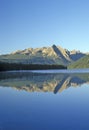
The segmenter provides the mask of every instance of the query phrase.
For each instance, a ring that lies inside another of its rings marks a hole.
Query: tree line
[[[17,70],[41,70],[46,69],[44,70],[51,69],[67,69],[67,67],[62,65],[48,64],[28,64],[16,63],[12,63],[0,62],[0,71],[4,71]]]

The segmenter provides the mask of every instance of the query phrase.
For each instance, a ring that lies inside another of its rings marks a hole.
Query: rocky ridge
[[[43,64],[59,64],[66,65],[74,61],[76,61],[86,55],[88,55],[79,51],[73,50],[74,51],[70,51],[59,46],[53,45],[50,47],[34,48],[29,48],[22,50],[18,50],[7,55],[1,55],[0,57],[0,61],[3,60],[3,61],[8,60],[8,62],[18,62],[25,63],[40,64],[40,63]]]

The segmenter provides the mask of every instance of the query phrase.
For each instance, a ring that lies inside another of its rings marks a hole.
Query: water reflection
[[[66,73],[68,74],[51,73],[36,73],[28,72],[30,73],[26,72],[3,72],[1,73],[0,74],[0,86],[7,87],[12,87],[19,90],[25,90],[31,92],[35,92],[33,91],[40,92],[53,92],[55,95],[57,92],[61,92],[66,89],[70,87],[76,87],[80,86],[85,83],[89,84],[89,74],[87,73],[72,74]]]
[[[66,73],[68,74],[50,73],[52,74],[48,73],[41,74],[43,73],[19,72],[3,72],[5,73],[0,73],[0,86],[4,86],[0,88],[0,104],[1,102],[0,109],[0,129],[5,130],[89,130],[89,88],[87,84],[89,83],[89,74],[84,73],[78,74],[72,74]],[[70,87],[73,88],[68,90],[63,92],[65,93],[57,94]],[[19,90],[26,90],[26,91],[14,91],[10,88],[13,88]],[[28,91],[31,92],[30,94],[25,92],[27,91]],[[73,89],[74,88],[72,87],[78,87],[77,89]],[[44,92],[48,92],[48,93],[44,93]]]

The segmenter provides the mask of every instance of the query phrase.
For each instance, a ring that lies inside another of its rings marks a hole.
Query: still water
[[[0,130],[89,130],[89,73],[51,73],[45,72],[47,73],[41,73],[39,70],[39,73],[31,72],[4,72],[0,73]]]

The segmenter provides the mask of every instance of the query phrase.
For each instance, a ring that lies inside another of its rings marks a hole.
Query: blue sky
[[[88,52],[89,50],[89,0],[0,0],[0,54],[4,54],[9,53],[16,50],[19,50],[32,47],[35,48],[35,47],[52,46],[53,44],[61,46],[70,50],[76,49],[84,52]]]

